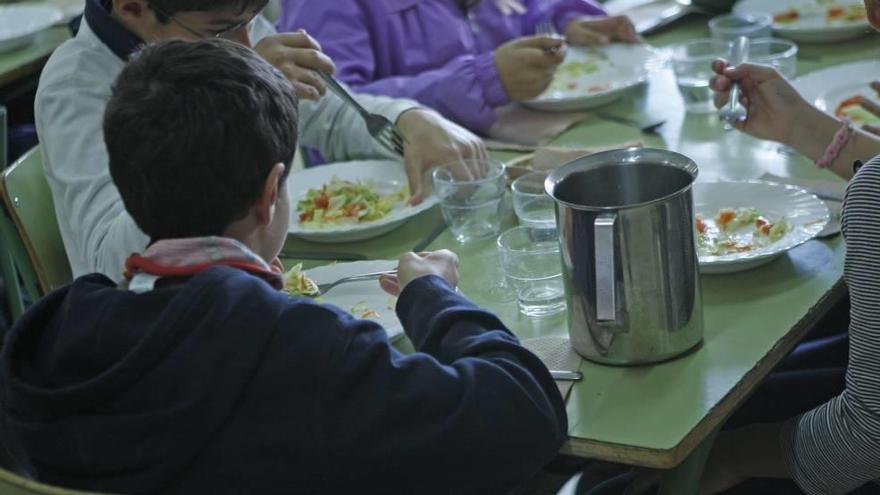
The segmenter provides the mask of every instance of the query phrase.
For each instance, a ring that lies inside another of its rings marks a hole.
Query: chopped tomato
[[[703,219],[700,215],[697,215],[695,219],[696,229],[700,234],[705,234],[707,229],[707,225]]]
[[[852,106],[861,106],[865,99],[860,94],[855,96],[851,97],[844,100],[839,104],[835,111],[835,115],[839,117],[846,117],[844,110]]]
[[[843,17],[845,12],[843,7],[837,6],[832,6],[828,8],[826,17],[829,21]]]
[[[722,208],[718,213],[716,218],[716,222],[721,228],[726,230],[727,225],[736,218],[736,214],[735,210],[728,208]]]
[[[757,230],[761,233],[768,236],[773,225],[770,221],[760,215],[755,221],[755,225]]]
[[[800,16],[799,12],[796,9],[792,8],[785,11],[775,14],[773,17],[774,22],[781,23],[790,23],[796,21]]]
[[[313,218],[314,210],[304,212],[300,213],[299,218],[300,222],[304,222],[311,221]]]
[[[316,208],[321,209],[327,209],[329,205],[329,197],[324,193],[315,198],[314,203]]]

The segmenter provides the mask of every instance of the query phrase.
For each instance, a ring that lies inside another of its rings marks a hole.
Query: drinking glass
[[[774,38],[764,38],[751,40],[748,61],[752,63],[771,66],[777,69],[777,71],[787,79],[793,79],[796,75],[796,59],[798,51],[798,46],[793,42],[786,40]]]
[[[709,21],[709,28],[712,38],[726,42],[730,42],[736,39],[740,36],[745,36],[749,38],[765,38],[770,36],[772,31],[772,17],[768,14],[740,14],[735,13],[716,16]]]
[[[506,231],[498,237],[497,244],[503,271],[507,280],[515,292],[519,311],[526,316],[539,317],[554,315],[564,310],[566,306],[559,246],[555,229],[536,229],[520,226]]]
[[[516,179],[511,186],[514,209],[520,225],[533,228],[556,229],[555,207],[554,200],[545,192],[544,183],[547,176],[547,172],[532,172]]]
[[[711,113],[716,111],[712,101],[712,92],[709,87],[709,81],[714,75],[711,68],[711,64],[715,59],[729,57],[730,43],[715,39],[699,39],[671,46],[671,59],[678,86],[685,103],[686,111],[694,113]]]
[[[504,166],[496,162],[489,162],[482,160],[464,160],[436,167],[432,173],[434,190],[440,201],[443,217],[455,239],[461,243],[492,237],[500,232],[502,219],[503,199],[506,189]],[[479,171],[476,176],[473,171]]]

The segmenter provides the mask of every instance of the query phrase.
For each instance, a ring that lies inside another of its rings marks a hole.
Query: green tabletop
[[[583,361],[580,367],[585,379],[574,386],[567,402],[570,438],[562,451],[573,454],[659,468],[676,467],[711,434],[825,311],[843,295],[844,244],[841,237],[812,241],[761,268],[729,275],[702,276],[706,331],[703,345],[688,355],[663,364],[635,367],[611,367]],[[622,115],[644,115],[666,119],[658,135],[642,135],[637,129],[592,117],[557,138],[554,145],[591,146],[641,139],[646,145],[672,149],[692,157],[700,167],[700,180],[723,178],[757,178],[764,173],[807,178],[834,178],[830,173],[818,170],[805,158],[786,152],[774,143],[762,142],[735,131],[725,131],[715,115],[686,114],[672,74],[668,69],[651,77],[647,88],[603,110]],[[493,240],[459,246],[446,231],[430,247],[454,249],[461,257],[461,290],[478,303],[497,313],[521,339],[568,334],[564,315],[543,320],[520,316],[511,298],[496,286],[499,274]],[[441,219],[437,209],[427,211],[391,234],[369,241],[329,247],[290,238],[287,248],[313,251],[334,249],[364,253],[372,258],[395,258],[409,249]],[[800,73],[831,65],[874,57],[876,34],[852,42],[800,47],[806,60],[799,60]],[[647,39],[658,47],[708,35],[705,18],[690,18],[671,28]],[[498,154],[502,160],[512,155]]]
[[[70,36],[68,28],[64,26],[57,26],[46,30],[39,34],[33,42],[21,48],[7,52],[0,52],[0,87],[4,86],[22,78],[37,74],[53,51]]]

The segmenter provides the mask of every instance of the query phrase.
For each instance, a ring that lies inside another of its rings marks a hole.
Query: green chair
[[[62,488],[48,485],[22,477],[4,469],[0,469],[0,494],[5,495],[99,495],[93,492],[86,492]]]
[[[51,291],[72,281],[72,273],[57,224],[51,192],[42,167],[40,150],[34,147],[4,171],[0,177],[0,190],[6,215],[0,217],[0,234],[30,297],[34,300]],[[24,306],[20,302],[13,309],[13,318],[17,318]],[[7,283],[7,290],[16,284]]]

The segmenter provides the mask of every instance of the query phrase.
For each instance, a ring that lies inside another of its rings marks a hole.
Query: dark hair
[[[249,48],[228,40],[213,39],[194,42],[171,40],[149,45],[133,55],[114,83],[104,116],[103,128],[111,175],[129,212],[139,227],[155,241],[159,239],[220,235],[231,222],[244,217],[257,200],[273,166],[280,162],[288,166],[281,181],[282,188],[297,146],[297,99],[291,83]]]
[[[148,0],[147,4],[161,12],[156,12],[156,16],[158,21],[163,23],[168,22],[167,16],[173,16],[178,13],[183,12],[208,12],[226,9],[236,9],[239,14],[247,10],[258,11],[263,9],[269,0]]]

